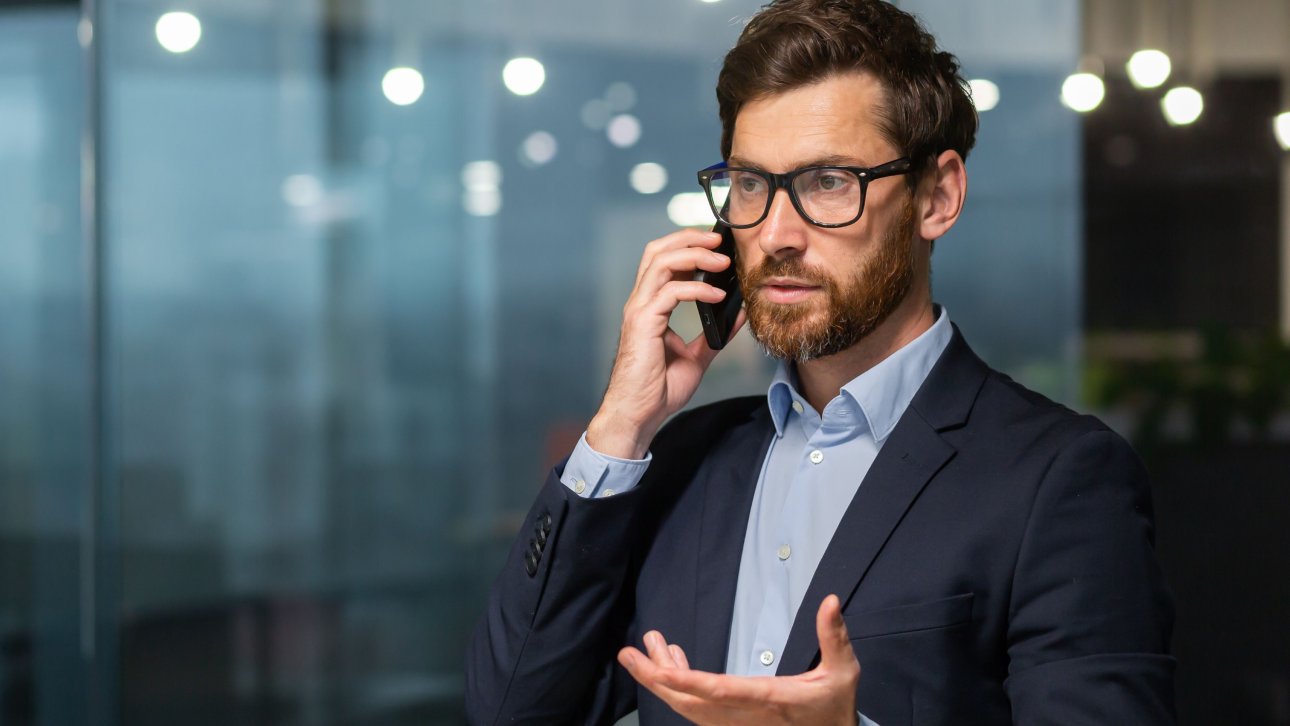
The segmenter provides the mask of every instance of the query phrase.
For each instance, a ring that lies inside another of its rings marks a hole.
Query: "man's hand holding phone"
[[[686,229],[649,242],[642,257],[633,290],[624,307],[618,350],[603,403],[587,429],[587,444],[604,455],[628,459],[643,459],[657,430],[667,418],[687,404],[718,351],[711,349],[702,334],[687,342],[668,326],[671,313],[683,301],[721,303],[728,293],[710,284],[692,279],[697,271],[720,272],[733,263],[732,259],[715,251],[722,241],[720,233]],[[743,325],[745,315],[740,311],[730,337]]]

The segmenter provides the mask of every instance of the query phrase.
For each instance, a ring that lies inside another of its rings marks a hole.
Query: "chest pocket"
[[[972,621],[973,593],[965,593],[947,598],[933,601],[852,614],[844,613],[844,619],[850,640],[855,640],[907,633],[951,626]]]

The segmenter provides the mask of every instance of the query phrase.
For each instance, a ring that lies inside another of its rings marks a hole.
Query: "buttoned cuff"
[[[565,466],[561,481],[565,486],[579,496],[585,498],[612,496],[633,489],[640,481],[652,460],[652,453],[647,453],[644,459],[637,460],[617,458],[597,452],[588,445],[584,431]]]

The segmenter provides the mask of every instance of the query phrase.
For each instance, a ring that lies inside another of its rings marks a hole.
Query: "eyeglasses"
[[[723,223],[733,228],[749,228],[761,223],[768,214],[775,194],[780,187],[786,189],[793,205],[801,216],[813,225],[828,228],[842,227],[855,223],[863,213],[868,184],[875,179],[911,172],[912,165],[907,156],[875,167],[821,166],[805,167],[781,175],[755,169],[727,167],[723,162],[698,172],[698,180],[705,192],[714,214]]]

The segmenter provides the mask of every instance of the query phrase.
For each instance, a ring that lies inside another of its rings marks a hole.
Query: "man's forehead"
[[[880,122],[885,96],[882,86],[871,74],[860,72],[833,75],[816,83],[761,97],[745,104],[740,110],[735,120],[730,163],[765,168],[772,166],[797,167],[816,164],[841,163],[869,166],[886,162],[894,151],[882,132]]]

